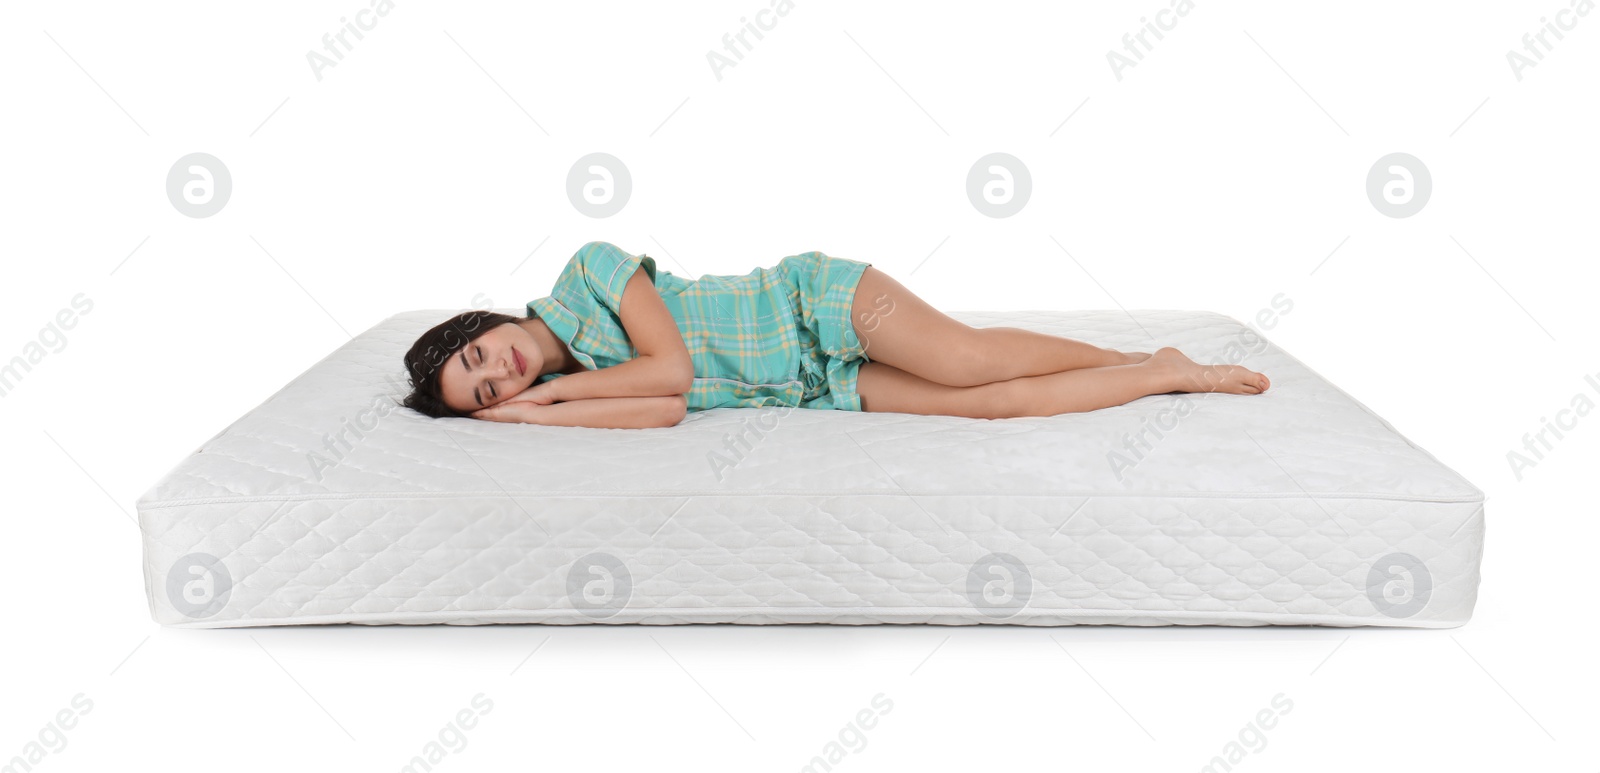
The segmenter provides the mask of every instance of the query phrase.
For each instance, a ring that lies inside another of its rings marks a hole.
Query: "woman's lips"
[[[513,346],[512,351],[516,366],[520,375],[525,375],[526,369],[525,361]]]

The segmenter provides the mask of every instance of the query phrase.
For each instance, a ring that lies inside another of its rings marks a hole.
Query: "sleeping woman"
[[[654,259],[599,241],[583,245],[565,266],[550,296],[530,301],[524,318],[484,310],[460,313],[425,332],[404,356],[411,388],[402,405],[432,417],[457,416],[495,421],[606,428],[669,427],[690,412],[720,407],[788,406],[804,408],[945,415],[991,419],[1053,415],[1118,406],[1143,396],[1176,392],[1261,393],[1270,387],[1267,376],[1236,365],[1200,365],[1172,347],[1150,353],[1118,351],[1020,328],[968,326],[935,309],[872,264],[808,251],[748,273],[688,280],[656,267]]]

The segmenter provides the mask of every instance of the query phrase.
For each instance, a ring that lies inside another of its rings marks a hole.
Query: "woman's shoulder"
[[[581,246],[572,256],[568,263],[592,265],[602,265],[613,266],[621,264],[636,256],[614,244],[606,241],[590,241]]]
[[[658,273],[654,258],[644,254],[632,254],[612,243],[603,241],[591,241],[579,248],[570,259],[558,278],[551,294],[558,299],[571,305],[602,305],[615,312],[619,309],[623,292],[629,279],[642,268],[652,284],[676,286],[676,278],[665,272]]]
[[[591,241],[580,247],[571,257],[563,274],[574,274],[601,288],[607,288],[617,282],[619,273],[626,274],[620,278],[624,282],[638,267],[644,267],[653,281],[658,271],[653,258],[645,254],[632,254],[612,243],[603,241]]]

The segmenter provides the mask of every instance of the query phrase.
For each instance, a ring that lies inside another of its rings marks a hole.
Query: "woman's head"
[[[402,405],[434,418],[449,416],[466,417],[472,412],[512,397],[532,385],[538,379],[545,357],[537,342],[517,317],[492,311],[474,310],[456,315],[423,333],[404,357],[411,388]]]

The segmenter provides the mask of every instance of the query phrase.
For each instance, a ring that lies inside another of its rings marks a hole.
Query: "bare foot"
[[[1219,392],[1233,394],[1258,394],[1270,388],[1270,381],[1265,375],[1237,365],[1200,365],[1175,348],[1163,347],[1156,352],[1143,364],[1163,374],[1163,384],[1171,385],[1170,391],[1185,392]]]

